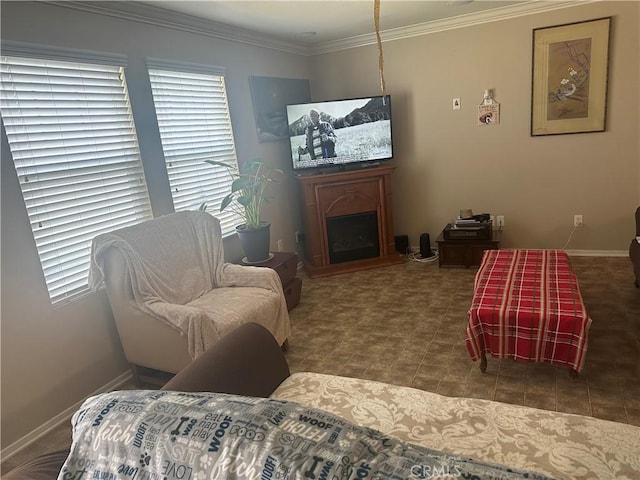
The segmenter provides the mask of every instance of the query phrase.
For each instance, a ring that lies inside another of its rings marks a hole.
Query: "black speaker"
[[[427,258],[432,256],[430,240],[430,237],[428,233],[424,233],[420,235],[420,254],[422,258]]]
[[[407,235],[401,235],[399,236],[395,236],[395,247],[398,252],[404,255],[405,255],[409,253],[409,240]]]

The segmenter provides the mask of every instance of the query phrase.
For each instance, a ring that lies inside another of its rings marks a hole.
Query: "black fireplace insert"
[[[332,217],[326,218],[330,263],[333,264],[376,257],[380,256],[378,230],[378,219],[376,211]]]

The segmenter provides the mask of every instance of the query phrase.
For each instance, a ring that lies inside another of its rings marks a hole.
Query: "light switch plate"
[[[460,98],[453,98],[452,101],[453,110],[459,110],[461,109],[461,105]]]

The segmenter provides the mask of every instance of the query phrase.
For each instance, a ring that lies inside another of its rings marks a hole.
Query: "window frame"
[[[220,213],[220,207],[223,199],[231,190],[232,179],[226,169],[205,164],[204,159],[213,159],[225,162],[237,169],[238,165],[233,128],[226,85],[226,69],[223,67],[148,57],[146,62],[152,93],[154,107],[175,211],[201,208],[206,204],[208,212],[220,219],[223,238],[235,234],[235,226],[241,222],[238,214],[229,208]],[[178,115],[167,115],[168,111],[178,111],[177,101],[180,94],[177,89],[174,96],[167,93],[168,87],[158,89],[161,75],[168,77],[173,73],[177,77],[172,81],[178,82],[177,76],[191,77],[183,80],[195,82],[190,91],[196,92],[193,97],[185,98],[183,106],[184,110],[192,109],[196,94],[205,92],[208,87],[196,85],[198,76],[203,83],[206,77],[214,77],[209,87],[221,95],[211,99],[211,103],[217,102],[221,112],[213,112],[213,107],[210,103],[207,109],[202,108],[202,113],[194,113],[194,117],[198,115],[207,119],[198,120],[203,124],[209,121],[212,130],[207,131],[202,127],[183,139],[178,139],[175,130],[180,122],[176,119]],[[218,138],[216,145],[202,146],[202,139],[208,136]],[[186,145],[191,140],[200,147],[186,154]],[[181,200],[175,194],[177,189],[182,189]],[[169,126],[168,117],[174,124]],[[208,153],[203,152],[209,147]]]
[[[68,90],[63,96],[51,82],[56,80],[51,72],[46,72],[42,82],[31,83],[36,87],[23,96],[3,87],[2,110],[3,134],[9,148],[34,239],[49,298],[55,308],[90,293],[87,276],[91,259],[90,250],[92,240],[95,235],[153,218],[126,79],[127,57],[123,55],[74,49],[65,49],[19,42],[7,42],[2,45],[3,76],[6,64],[5,58],[21,59],[23,63],[41,63],[41,65],[25,66],[26,75],[50,68],[53,73],[56,64],[62,69],[76,63],[78,72],[85,68],[99,73],[98,78],[79,81],[80,76],[73,76],[73,68],[67,72],[74,82],[57,84]],[[46,221],[35,212],[42,210],[43,188],[48,185],[60,192],[60,197],[51,197],[45,209],[60,212],[59,208],[68,208],[71,213],[57,224],[53,217]],[[96,118],[116,119],[114,102],[120,102],[118,120],[104,125],[92,123],[92,129],[79,132],[78,121],[70,121],[75,114],[81,117],[94,113]],[[103,192],[103,196],[96,202],[97,208],[90,214],[87,200],[79,190],[85,184],[88,192]],[[26,103],[36,101],[31,110],[34,116],[30,128],[27,124],[27,115],[9,115],[10,108],[27,111]],[[73,104],[76,93],[79,105],[85,98],[91,101],[100,99],[104,108],[100,115],[94,106],[83,108]],[[26,185],[26,171],[38,171],[38,186],[32,195]],[[56,238],[53,246],[41,236],[44,231],[38,227],[44,220]],[[48,142],[53,147],[44,155],[38,155],[35,147],[39,142]],[[62,231],[69,226],[76,228],[70,234],[77,246],[62,238]],[[106,144],[100,145],[100,139],[114,140],[113,153],[105,153]],[[47,120],[41,116],[47,105],[56,106]],[[25,153],[21,158],[17,139],[24,136]],[[54,158],[68,170],[51,169]],[[22,96],[13,101],[18,106],[10,107],[9,93]],[[94,151],[86,151],[86,139],[94,140]],[[118,201],[128,213],[111,211]],[[109,80],[110,87],[95,86],[90,83]],[[101,213],[93,224],[86,223],[96,211]],[[25,82],[21,80],[11,84],[13,88],[24,87]],[[38,91],[36,86],[49,87],[54,93]],[[62,111],[74,114],[60,122]],[[129,152],[123,156],[120,150],[126,144]],[[59,147],[58,155],[48,155],[54,148]],[[110,200],[108,206],[100,206],[106,197]],[[62,276],[62,286],[57,286],[57,276]],[[71,193],[67,188],[72,185],[77,192]],[[65,177],[55,171],[66,171]],[[116,192],[114,183],[122,187]],[[17,133],[21,127],[26,133]],[[20,68],[7,66],[7,70]],[[104,94],[102,90],[116,93]],[[86,175],[77,176],[80,171]],[[108,69],[109,73],[99,72]]]

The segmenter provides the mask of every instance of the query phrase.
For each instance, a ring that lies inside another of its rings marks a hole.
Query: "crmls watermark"
[[[455,478],[462,476],[462,472],[459,466],[456,465],[452,466],[446,465],[440,467],[428,465],[414,465],[411,469],[411,474],[412,478],[423,479],[440,478],[444,477]]]

